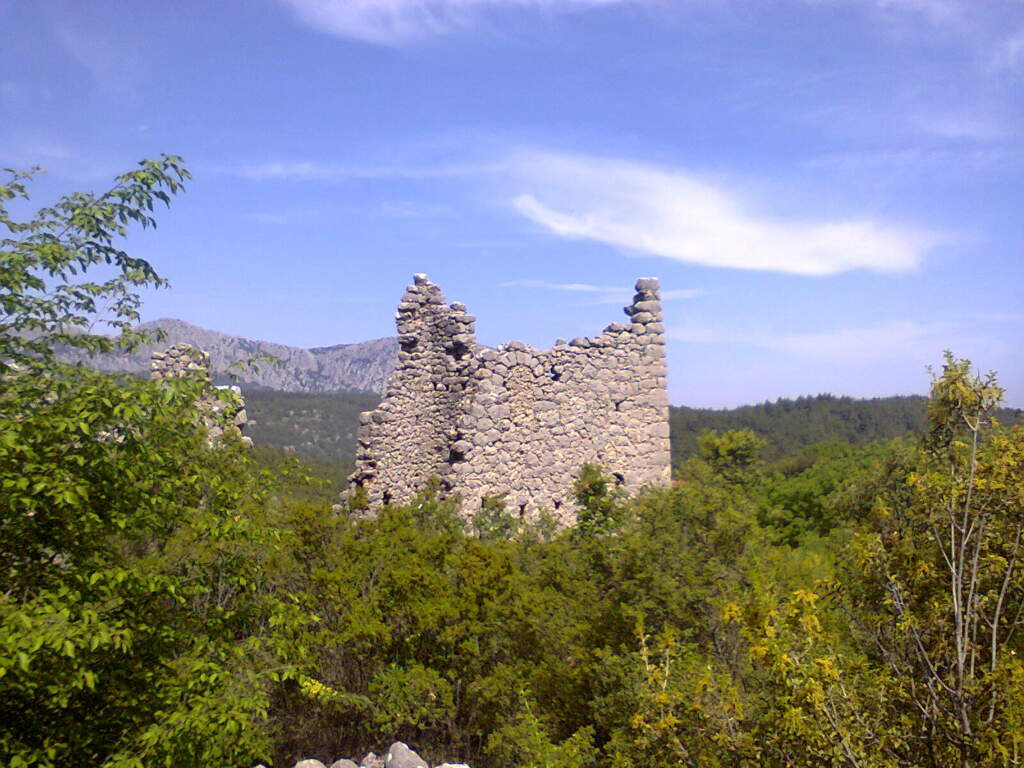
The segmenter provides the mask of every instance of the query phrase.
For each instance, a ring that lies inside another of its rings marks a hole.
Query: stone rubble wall
[[[244,399],[238,386],[215,386],[211,383],[210,370],[210,357],[208,353],[190,344],[182,343],[173,345],[162,351],[154,352],[151,359],[150,378],[157,380],[186,377],[197,377],[207,383],[208,394],[204,395],[197,403],[208,431],[210,444],[216,444],[227,431],[235,431],[247,445],[252,446],[252,438],[243,435],[248,420]]]
[[[395,742],[389,748],[385,756],[381,757],[372,752],[365,755],[359,763],[347,758],[341,758],[330,764],[330,768],[430,768],[429,764],[403,742]],[[306,758],[296,763],[292,768],[328,768],[323,762],[313,758]],[[471,768],[463,763],[450,763],[444,762],[434,768]],[[260,765],[255,768],[267,768]]]
[[[441,478],[443,492],[462,498],[461,515],[470,519],[486,497],[504,494],[507,509],[529,518],[544,509],[566,526],[576,522],[570,487],[582,464],[592,461],[614,476],[630,492],[647,485],[666,485],[671,477],[664,331],[657,278],[638,279],[633,303],[624,309],[630,322],[610,324],[599,336],[557,342],[553,348],[538,351],[517,340],[494,349],[475,343],[475,320],[461,303],[446,304],[439,288],[424,275],[416,275],[398,307],[399,359],[379,408],[361,415],[356,470],[350,478],[350,489],[363,488],[371,509],[387,503],[407,503],[432,475]]]

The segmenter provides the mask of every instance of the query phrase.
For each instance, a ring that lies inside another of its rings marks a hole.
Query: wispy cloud
[[[594,297],[596,303],[627,303],[631,300],[633,293],[632,288],[621,286],[607,286],[584,283],[556,283],[540,280],[516,280],[499,283],[500,287],[528,288],[588,294]],[[705,293],[698,289],[670,289],[660,291],[660,296],[663,301],[697,298]]]
[[[95,85],[102,90],[114,93],[133,92],[143,80],[145,58],[138,55],[140,46],[137,41],[114,38],[111,33],[86,15],[70,14],[66,16],[52,10],[47,12],[54,17],[54,34],[61,47],[68,56],[88,71]]]
[[[1008,37],[998,43],[989,60],[989,69],[994,72],[1013,71],[1021,69],[1024,64],[1024,27],[1021,27]]]
[[[0,167],[9,167],[23,169],[38,166],[57,177],[79,182],[93,182],[104,179],[109,180],[126,168],[124,164],[108,158],[91,157],[80,153],[63,141],[50,138],[40,132],[34,135],[6,135],[0,132]]]
[[[271,162],[240,166],[223,170],[232,175],[256,181],[275,180],[338,182],[353,180],[372,180],[449,178],[473,175],[498,170],[499,166],[485,165],[469,163],[414,166],[390,165],[355,165],[326,163],[313,161]]]
[[[1024,29],[1019,25],[1020,0],[989,0],[982,4],[975,0],[801,0],[813,4],[855,5],[877,16],[906,33],[911,32],[915,34],[938,32],[973,50],[982,66],[991,74],[1018,70],[1024,62]],[[1016,19],[1018,23],[1006,25],[1006,18]]]
[[[1008,138],[1011,134],[1010,127],[990,116],[983,116],[975,114],[944,114],[946,115],[915,116],[911,121],[912,125],[925,133],[944,139],[984,142],[995,142]]]
[[[635,252],[708,266],[772,271],[809,275],[827,275],[855,269],[900,273],[918,267],[926,251],[940,240],[938,233],[867,219],[840,218],[818,221],[793,220],[750,212],[732,192],[686,171],[663,168],[627,161],[566,154],[531,153],[518,156],[514,167],[527,190],[513,199],[516,210],[559,237],[593,240]]]
[[[291,8],[301,21],[317,30],[341,37],[360,40],[383,45],[398,45],[446,33],[470,26],[478,21],[482,12],[507,7],[552,11],[576,11],[638,0],[278,0]]]
[[[796,357],[822,362],[859,365],[890,360],[898,360],[917,355],[925,361],[935,359],[944,347],[949,346],[953,329],[945,324],[930,324],[913,321],[898,321],[880,326],[839,329],[829,332],[784,334],[776,338],[765,338],[762,345]]]
[[[670,339],[686,343],[705,344],[743,345],[769,350],[802,360],[839,365],[858,366],[911,359],[922,365],[937,358],[946,347],[962,349],[985,342],[976,337],[966,337],[950,323],[922,323],[910,320],[898,320],[876,326],[845,328],[821,332],[781,332],[762,329],[740,331],[720,327],[690,326],[671,328],[668,334]]]
[[[384,201],[379,208],[381,214],[387,217],[405,219],[423,219],[445,217],[454,215],[454,209],[447,205],[430,202],[422,202],[406,200]]]
[[[813,3],[829,2],[836,3],[856,4],[865,7],[892,13],[911,13],[921,15],[936,23],[951,23],[962,19],[966,9],[964,0],[807,0]]]

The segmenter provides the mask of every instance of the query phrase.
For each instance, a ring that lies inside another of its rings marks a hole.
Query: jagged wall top
[[[362,415],[356,471],[350,481],[366,490],[371,505],[406,501],[432,476],[439,476],[446,491],[461,496],[463,513],[471,517],[486,497],[504,494],[509,505],[526,516],[544,508],[568,525],[574,521],[574,511],[568,495],[573,477],[584,462],[597,462],[630,489],[669,481],[669,448],[663,323],[656,278],[640,278],[633,303],[625,308],[630,323],[612,323],[598,336],[557,343],[551,349],[538,351],[519,341],[492,348],[475,343],[475,320],[458,301],[447,306],[439,288],[419,273],[400,301],[396,317],[400,344],[399,360],[379,409]]]
[[[149,377],[156,380],[187,377],[197,377],[207,384],[206,393],[197,403],[211,444],[217,444],[228,430],[234,433],[251,448],[252,438],[243,435],[248,422],[244,399],[238,386],[214,386],[211,381],[210,370],[210,355],[205,351],[188,343],[180,343],[152,353]],[[215,390],[228,391],[223,398]]]

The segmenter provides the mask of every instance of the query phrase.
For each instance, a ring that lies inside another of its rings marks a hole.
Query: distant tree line
[[[926,398],[922,396],[900,396],[866,399],[821,394],[727,409],[694,408],[679,406],[670,408],[670,419],[673,465],[700,454],[698,442],[701,434],[710,430],[751,430],[766,441],[761,454],[766,460],[774,460],[816,443],[835,440],[861,446],[873,441],[922,433],[926,425]],[[351,466],[354,451],[358,412],[372,409],[380,401],[376,395],[359,393],[304,394],[251,389],[245,393],[250,415],[255,422],[248,432],[258,444],[291,449],[300,456],[318,463]],[[1017,423],[1024,413],[1018,409],[1001,409],[998,416],[1005,423]]]

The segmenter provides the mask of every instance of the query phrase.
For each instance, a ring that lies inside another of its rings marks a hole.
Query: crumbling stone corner
[[[640,278],[633,303],[624,309],[630,321],[610,324],[599,336],[560,341],[548,350],[537,350],[517,340],[493,349],[475,342],[475,319],[459,301],[447,305],[438,286],[419,273],[398,304],[399,359],[379,408],[361,415],[355,471],[350,478],[350,492],[361,487],[371,510],[387,503],[405,503],[434,476],[441,477],[443,492],[461,497],[461,515],[470,519],[486,497],[504,495],[507,508],[529,518],[546,509],[563,526],[575,523],[575,506],[570,496],[572,482],[583,463],[597,463],[630,492],[646,485],[667,485],[671,477],[664,330],[657,278]]]
[[[216,386],[212,384],[210,373],[210,359],[208,353],[187,343],[181,343],[153,353],[151,360],[150,377],[155,380],[184,377],[198,377],[207,384],[207,393],[197,403],[207,429],[209,443],[214,446],[226,432],[235,431],[242,441],[252,447],[252,438],[243,435],[248,420],[243,397],[239,386]],[[224,398],[219,392],[228,394]]]

